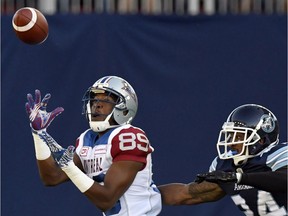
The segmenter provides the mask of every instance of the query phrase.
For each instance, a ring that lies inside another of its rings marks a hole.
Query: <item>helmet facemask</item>
[[[236,108],[231,112],[223,126],[220,132],[217,145],[218,154],[220,159],[233,159],[235,165],[246,163],[248,159],[262,154],[265,149],[272,147],[278,143],[279,129],[279,125],[277,119],[273,113],[269,110],[261,105],[253,104],[246,104]],[[236,137],[241,135],[241,139]],[[241,147],[234,147],[238,145]]]
[[[115,111],[121,102],[121,97],[118,96],[112,93],[101,89],[91,88],[87,91],[87,92],[83,98],[84,104],[83,108],[89,123],[91,129],[96,132],[101,132],[106,130],[110,128],[117,127],[118,125],[115,121],[113,117],[113,115]],[[112,110],[109,114],[102,114],[95,112],[91,111],[92,104],[96,102],[97,104],[97,102],[108,103],[113,104],[114,108]],[[95,99],[95,97],[97,93],[106,93],[108,98],[109,97],[113,97],[113,101],[109,100],[103,100]],[[102,121],[93,121],[92,117],[95,117],[100,115],[104,115],[107,117]]]
[[[119,77],[115,76],[105,76],[96,81],[93,86],[88,89],[84,96],[82,100],[84,101],[83,112],[86,116],[92,129],[97,132],[104,131],[109,128],[117,126],[122,125],[130,124],[134,118],[137,112],[138,106],[138,101],[137,96],[132,86],[125,80]],[[91,104],[97,93],[106,93],[115,99],[113,103],[115,108],[109,113],[104,121],[92,121]]]
[[[217,148],[218,154],[220,159],[233,159],[235,165],[238,165],[246,162],[248,158],[254,157],[256,155],[251,155],[250,152],[250,148],[260,141],[261,137],[257,134],[257,130],[249,128],[241,127],[232,122],[225,122],[220,132],[217,144]]]

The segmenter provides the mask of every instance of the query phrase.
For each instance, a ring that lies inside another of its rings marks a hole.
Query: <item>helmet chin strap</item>
[[[95,132],[101,132],[106,130],[110,128],[116,127],[119,125],[110,125],[109,121],[113,113],[113,110],[105,119],[104,121],[91,121],[91,113],[89,116],[89,124],[91,129]]]
[[[110,128],[118,127],[118,125],[110,125],[110,122],[109,121],[114,112],[115,109],[115,107],[109,115],[108,114],[104,121],[92,121],[91,118],[91,114],[88,114],[90,128],[95,132],[101,132],[106,130]],[[89,110],[87,111],[91,113],[90,109],[87,109]],[[89,107],[90,108],[90,104]]]
[[[233,158],[234,163],[236,166],[246,163],[248,159],[252,157],[252,156],[249,155],[249,151],[248,147],[244,147],[246,148],[245,150],[245,154],[238,156]]]
[[[246,163],[248,159],[246,156],[243,155],[238,157],[233,158],[234,162],[234,165],[238,166],[239,165]]]
[[[109,115],[108,114],[104,121],[92,121],[92,116],[90,106],[90,101],[87,105],[87,113],[90,113],[88,114],[87,114],[89,121],[90,128],[95,132],[101,132],[107,130],[109,128],[117,127],[119,125],[110,125],[110,123],[109,121],[114,112],[115,108],[113,109]]]

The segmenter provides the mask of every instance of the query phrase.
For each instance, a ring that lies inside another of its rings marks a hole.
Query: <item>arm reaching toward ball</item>
[[[65,149],[56,142],[46,131],[48,127],[55,118],[65,110],[61,107],[58,107],[51,112],[47,112],[47,105],[51,96],[50,94],[46,94],[41,101],[41,93],[39,90],[35,90],[35,95],[34,99],[31,94],[27,94],[27,103],[25,104],[26,112],[29,118],[30,126],[32,130],[32,134],[34,141],[35,150],[37,162],[38,167],[40,176],[44,184],[49,186],[56,185],[63,182],[68,180],[68,178],[64,172],[59,168],[58,163],[59,160],[65,151]]]
[[[211,202],[216,201],[224,197],[225,196],[225,192],[220,188],[218,184],[217,184],[204,181],[200,183],[192,182],[188,184],[178,183],[172,183],[158,186],[159,191],[160,189],[163,204],[168,205],[194,205],[207,202]]]
[[[34,100],[32,95],[28,93],[27,98],[28,102],[25,104],[26,112],[28,115],[30,121],[30,125],[32,129],[35,133],[37,133],[43,130],[46,130],[47,128],[57,115],[61,114],[64,110],[62,107],[59,107],[50,112],[47,112],[46,108],[48,103],[51,96],[50,94],[46,94],[42,100],[41,102],[41,93],[39,90],[35,90],[35,100]]]

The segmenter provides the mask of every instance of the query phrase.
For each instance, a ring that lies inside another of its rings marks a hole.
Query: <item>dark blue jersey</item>
[[[252,216],[264,215],[268,215],[283,216],[287,215],[287,191],[277,192],[269,192],[257,189],[256,187],[234,183],[225,183],[220,185],[223,190],[230,196],[234,202],[244,214]],[[234,165],[233,159],[222,160],[217,157],[215,158],[210,167],[210,171],[220,170],[228,172],[236,172],[240,170],[245,173],[268,172],[275,171],[288,165],[288,148],[287,143],[284,143],[268,147],[261,152],[261,154],[249,159],[245,164],[237,166]]]

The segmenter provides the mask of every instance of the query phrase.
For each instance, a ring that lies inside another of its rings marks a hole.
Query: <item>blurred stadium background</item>
[[[77,14],[82,13],[102,13],[106,12],[109,13],[132,14],[144,14],[155,15],[164,14],[169,15],[173,14],[184,15],[195,15],[202,14],[211,15],[219,13],[224,15],[228,13],[237,14],[247,14],[251,13],[262,14],[285,14],[287,11],[287,0],[48,0],[1,0],[2,8],[2,14],[7,14],[15,12],[16,9],[26,6],[37,8],[45,14],[68,13],[73,13]]]
[[[53,188],[44,187],[39,179],[28,122],[24,108],[27,93],[33,93],[36,88],[53,95],[48,107],[64,106],[65,110],[50,126],[49,131],[57,141],[65,147],[73,143],[79,134],[88,127],[82,112],[81,98],[88,87],[97,79],[105,75],[118,75],[126,79],[134,86],[139,98],[139,111],[133,124],[145,130],[155,150],[153,158],[154,164],[154,180],[157,184],[192,181],[197,173],[206,171],[217,153],[215,144],[222,124],[232,109],[244,103],[258,103],[270,108],[279,119],[281,127],[281,141],[287,140],[287,0],[13,0],[1,0],[1,215],[6,216],[22,215],[27,216],[71,215],[100,216],[100,212],[70,183]],[[27,45],[18,40],[13,31],[11,22],[14,12],[24,6],[35,7],[45,14],[49,24],[49,37],[43,44],[35,46]],[[238,216],[242,215],[227,196],[222,201],[194,206],[163,207],[162,216],[184,215],[207,216]]]

